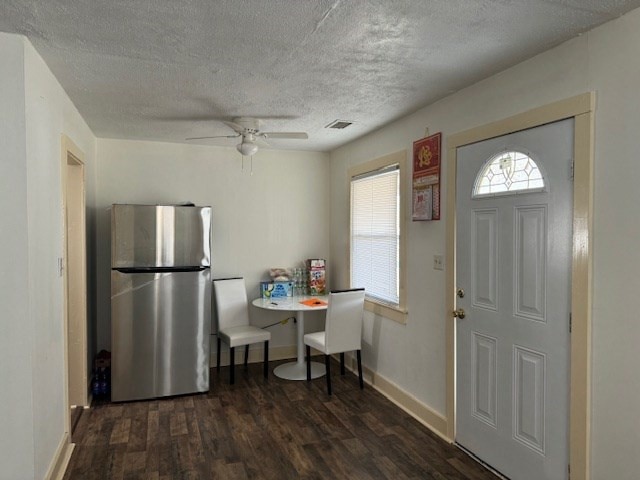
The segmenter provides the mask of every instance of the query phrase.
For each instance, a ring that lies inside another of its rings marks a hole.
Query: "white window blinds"
[[[400,232],[399,199],[399,166],[396,164],[377,171],[371,172],[351,178],[351,287],[364,287],[368,297],[395,306],[399,305],[399,236]]]

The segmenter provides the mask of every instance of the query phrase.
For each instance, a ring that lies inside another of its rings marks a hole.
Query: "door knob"
[[[464,309],[460,308],[458,309],[453,311],[453,317],[459,318],[460,319],[464,319],[466,315]]]

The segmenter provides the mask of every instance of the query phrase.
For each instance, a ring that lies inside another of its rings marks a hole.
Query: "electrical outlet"
[[[442,255],[434,255],[433,260],[433,268],[436,270],[444,270],[444,260]]]

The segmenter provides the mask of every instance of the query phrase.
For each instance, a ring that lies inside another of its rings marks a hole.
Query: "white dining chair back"
[[[328,306],[326,314],[325,337],[325,354],[331,354],[343,352],[360,350],[361,346],[364,303],[364,298],[365,294],[364,290],[354,290],[352,291],[331,292],[329,296]]]
[[[230,349],[230,383],[234,385],[235,377],[235,347],[245,346],[244,360],[245,368],[248,363],[249,348],[251,344],[264,342],[264,377],[268,379],[268,363],[269,343],[271,336],[270,332],[261,328],[250,325],[248,301],[244,278],[235,278],[217,279],[213,281],[217,329],[217,370],[220,371],[221,357],[221,342],[226,343]]]
[[[249,325],[249,315],[248,302],[244,278],[230,278],[228,279],[214,280],[214,291],[216,306],[218,330],[223,330],[233,327],[245,325]]]
[[[330,355],[340,353],[340,360],[341,374],[345,375],[345,352],[356,351],[360,389],[364,385],[363,380],[361,356],[361,343],[365,293],[364,289],[355,289],[330,292],[328,302],[325,324],[325,331],[315,332],[304,335],[303,340],[306,347],[307,381],[311,381],[311,351],[312,347],[325,355],[325,361],[327,388],[328,395],[332,394],[331,380]]]

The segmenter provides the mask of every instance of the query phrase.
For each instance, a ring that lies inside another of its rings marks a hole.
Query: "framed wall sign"
[[[412,190],[412,221],[440,220],[440,187],[441,165],[441,131],[435,134],[413,142],[413,167]]]

